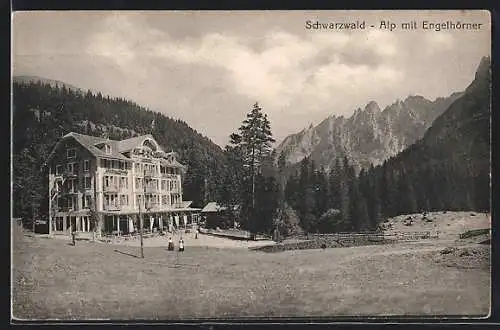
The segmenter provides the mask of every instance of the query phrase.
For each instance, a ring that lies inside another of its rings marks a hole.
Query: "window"
[[[73,196],[69,196],[67,200],[68,208],[68,209],[72,210],[74,206],[73,200]]]
[[[75,158],[76,158],[76,149],[74,148],[68,148],[67,151],[67,157],[68,159]]]
[[[120,180],[120,188],[128,189],[128,178],[126,177],[121,177]]]
[[[112,151],[111,146],[107,144],[104,145],[105,153],[109,155],[113,152]]]
[[[120,205],[129,205],[129,202],[128,195],[120,195]]]
[[[62,174],[62,165],[56,165],[55,171],[56,175]]]
[[[90,161],[88,160],[84,160],[84,172],[89,172],[90,170]]]
[[[74,179],[69,179],[68,182],[68,190],[69,192],[73,192],[74,188]]]
[[[90,208],[91,206],[91,196],[89,195],[84,195],[83,198],[82,203],[83,201],[82,205],[83,203],[83,208]]]
[[[163,190],[163,192],[166,188],[166,180],[162,180],[161,183],[161,190]]]
[[[85,177],[84,180],[85,180],[84,182],[84,186],[86,190],[91,189],[91,177]]]
[[[68,174],[74,174],[74,165],[73,163],[69,163],[68,162],[67,167]]]

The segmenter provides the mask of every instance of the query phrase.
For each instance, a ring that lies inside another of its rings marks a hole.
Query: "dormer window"
[[[105,144],[104,147],[105,153],[108,155],[110,155],[112,152],[111,146],[107,144]]]

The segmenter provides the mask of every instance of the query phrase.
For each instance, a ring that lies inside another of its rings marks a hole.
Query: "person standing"
[[[179,243],[179,252],[183,252],[184,250],[184,242],[182,237],[181,236]]]
[[[170,237],[168,243],[168,251],[174,251],[174,245],[172,239],[172,237]]]

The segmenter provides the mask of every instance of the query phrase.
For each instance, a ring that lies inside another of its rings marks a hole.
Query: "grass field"
[[[79,242],[75,248],[68,240],[31,237],[15,232],[13,259],[13,317],[21,319],[171,319],[261,317],[271,317],[415,315],[466,315],[485,316],[489,313],[490,299],[489,257],[471,267],[460,267],[460,263],[439,262],[448,255],[441,255],[439,251],[453,243],[449,241],[425,241],[413,243],[318,250],[306,250],[271,253],[251,251],[246,248],[215,248],[187,245],[186,251],[179,256],[159,246],[146,246],[144,259],[137,258],[139,247],[86,242]],[[475,251],[479,249],[489,256],[489,246],[473,245],[466,246]]]

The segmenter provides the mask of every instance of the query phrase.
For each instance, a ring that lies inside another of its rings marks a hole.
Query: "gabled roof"
[[[102,158],[110,158],[123,160],[130,161],[130,159],[122,155],[119,151],[118,145],[117,145],[119,141],[112,140],[80,134],[72,132],[65,135],[63,139],[67,137],[72,137],[83,146],[89,150],[94,156]],[[107,154],[102,150],[96,147],[95,145],[105,143],[111,145],[111,154]]]
[[[43,165],[42,166],[43,169],[52,158],[55,152],[62,141],[68,138],[73,138],[84,147],[93,155],[100,158],[117,159],[127,161],[131,161],[131,159],[121,154],[129,151],[142,144],[145,140],[150,139],[154,141],[158,147],[158,151],[163,151],[151,134],[144,135],[119,141],[76,133],[71,131],[60,139]],[[168,163],[168,165],[183,168],[185,169],[185,165],[181,164],[177,160],[169,161],[162,159]],[[105,143],[111,146],[111,154],[106,154],[106,152],[97,147]],[[177,157],[177,153],[173,152],[169,152],[167,155],[171,154]]]
[[[184,165],[180,163],[176,160],[170,161],[166,159],[160,159],[160,163],[164,165],[186,169],[186,165]]]
[[[42,166],[43,169],[52,158],[60,144],[67,138],[73,138],[80,144],[88,150],[93,156],[103,158],[109,158],[130,161],[130,159],[124,156],[120,153],[118,151],[117,141],[98,137],[81,134],[73,132],[70,132],[62,137],[56,144],[52,151],[45,162]],[[101,143],[106,143],[110,145],[112,153],[111,154],[107,154],[95,146]]]

